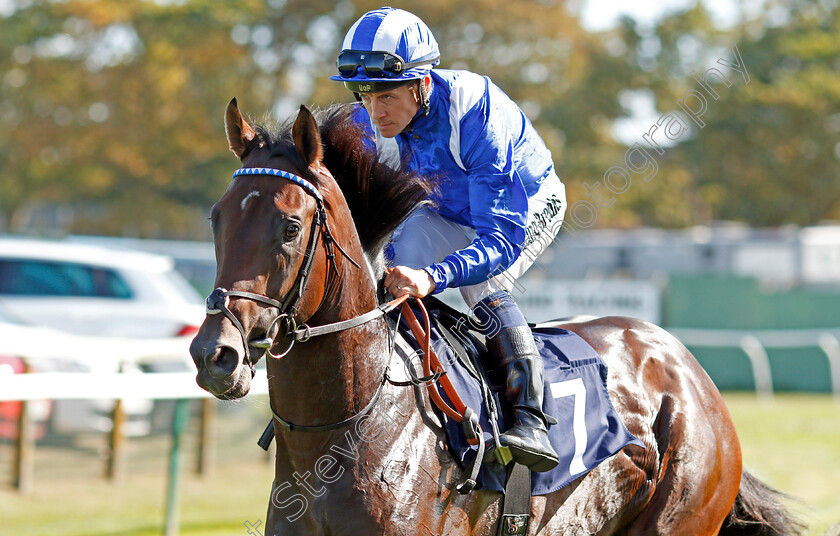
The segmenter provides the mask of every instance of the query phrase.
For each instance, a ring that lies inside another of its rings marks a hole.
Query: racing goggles
[[[439,57],[412,62],[406,62],[398,55],[387,52],[344,50],[338,55],[337,66],[341,77],[350,78],[356,74],[357,69],[360,65],[367,76],[375,78],[385,78],[399,74],[410,68],[421,65],[432,64],[438,61]]]

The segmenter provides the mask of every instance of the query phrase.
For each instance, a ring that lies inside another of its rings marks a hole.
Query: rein
[[[323,425],[297,425],[281,417],[276,411],[269,400],[269,407],[273,418],[257,443],[266,451],[272,439],[275,421],[285,430],[291,432],[320,432],[333,430],[354,424],[371,412],[379,400],[383,387],[387,383],[397,386],[425,385],[432,401],[438,409],[461,425],[468,443],[477,446],[477,455],[469,471],[465,473],[463,481],[456,485],[456,490],[462,494],[470,493],[477,484],[477,478],[485,448],[483,433],[477,413],[471,408],[465,405],[447,376],[431,343],[431,322],[427,311],[422,301],[417,298],[416,302],[422,314],[426,329],[421,325],[407,301],[407,294],[378,307],[370,312],[348,320],[314,328],[307,331],[307,337],[340,331],[354,327],[376,318],[401,305],[401,312],[414,336],[420,344],[423,355],[423,372],[425,376],[402,382],[393,381],[389,375],[389,366],[386,367],[378,387],[372,398],[364,408],[352,416],[337,422]],[[452,403],[452,407],[443,399],[435,386],[437,380]]]
[[[313,337],[355,328],[383,316],[406,300],[407,296],[392,301],[354,318],[325,325],[313,327],[304,324],[299,328],[295,319],[300,301],[306,289],[319,240],[324,243],[330,268],[322,302],[328,294],[334,280],[332,276],[338,277],[333,244],[355,267],[360,268],[360,264],[353,260],[336,241],[329,226],[323,198],[316,186],[302,177],[282,170],[270,168],[242,168],[233,173],[233,179],[245,175],[269,175],[284,178],[302,187],[306,193],[315,199],[317,206],[313,219],[309,242],[301,266],[291,290],[284,299],[278,300],[258,293],[220,288],[214,289],[206,299],[206,311],[208,315],[223,313],[234,325],[242,337],[246,360],[251,369],[252,377],[256,374],[254,364],[251,359],[249,347],[263,348],[270,357],[281,358],[289,352],[296,341],[304,342]],[[278,315],[274,317],[266,330],[266,337],[249,344],[247,334],[241,322],[229,308],[230,298],[248,299],[278,309]],[[382,380],[373,398],[363,410],[352,417],[331,425],[313,426],[295,425],[285,420],[271,407],[272,415],[279,424],[289,431],[319,431],[335,429],[352,424],[371,411],[378,400],[385,382],[390,380],[387,366]],[[280,354],[272,354],[270,348],[280,334],[291,339],[289,346]],[[269,335],[275,325],[282,325],[273,337]]]

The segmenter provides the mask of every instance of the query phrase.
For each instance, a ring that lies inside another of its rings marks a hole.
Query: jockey
[[[375,135],[381,152],[388,142],[412,171],[439,178],[434,208],[419,208],[396,230],[387,254],[393,266],[386,275],[385,286],[395,298],[408,293],[419,298],[456,286],[480,322],[495,360],[507,373],[507,395],[514,407],[515,424],[500,436],[501,445],[509,447],[514,459],[536,471],[549,471],[559,460],[548,439],[546,417],[542,411],[544,382],[543,365],[528,324],[511,294],[514,283],[553,240],[561,225],[566,206],[565,187],[556,174],[550,152],[520,108],[488,78],[467,71],[432,69],[441,60],[438,45],[426,23],[405,10],[384,7],[364,14],[346,33],[337,63],[339,73],[330,79],[344,83],[361,104],[356,115]]]

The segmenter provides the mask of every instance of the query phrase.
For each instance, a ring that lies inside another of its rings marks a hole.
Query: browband
[[[302,187],[312,196],[320,202],[323,202],[323,197],[315,185],[303,178],[297,175],[279,169],[255,167],[253,168],[240,168],[233,173],[233,178],[243,175],[268,175],[281,177],[291,181]]]

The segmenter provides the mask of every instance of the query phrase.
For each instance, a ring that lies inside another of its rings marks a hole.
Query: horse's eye
[[[285,241],[290,241],[296,238],[300,231],[300,225],[294,223],[290,223],[285,227],[284,237]]]

